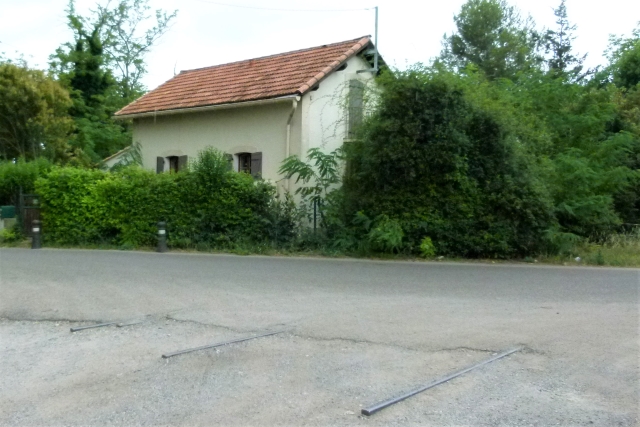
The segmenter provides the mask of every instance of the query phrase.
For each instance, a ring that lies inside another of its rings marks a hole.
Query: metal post
[[[41,247],[41,222],[38,220],[33,220],[32,233],[32,249],[40,249]]]
[[[376,6],[375,9],[375,43],[374,50],[375,48],[374,57],[374,72],[377,73],[378,71],[378,6]]]
[[[314,234],[316,233],[317,223],[317,200],[314,200],[314,204],[313,205],[314,209],[314,213],[313,217],[314,221]]]
[[[161,221],[157,223],[158,229],[158,243],[157,252],[158,252],[162,253],[167,251],[166,232],[166,223]]]

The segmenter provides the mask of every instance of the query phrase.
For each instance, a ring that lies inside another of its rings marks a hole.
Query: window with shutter
[[[251,174],[251,170],[252,156],[250,153],[239,153],[237,154],[238,158],[238,172],[243,172]]]
[[[157,157],[157,162],[156,171],[157,173],[161,173],[164,172],[165,159],[162,157]]]
[[[186,156],[180,156],[178,159],[178,166],[177,171],[186,171],[188,167],[188,156],[184,155]]]
[[[178,156],[170,156],[166,158],[169,162],[169,170],[172,174],[173,173],[177,172],[179,168],[179,160]]]
[[[365,85],[362,81],[354,79],[349,82],[348,105],[348,122],[347,137],[350,139],[354,138],[358,127],[360,126],[363,120],[363,114],[364,92]]]
[[[262,154],[261,152],[251,153],[251,167],[250,172],[253,177],[257,179],[261,178],[262,176]]]

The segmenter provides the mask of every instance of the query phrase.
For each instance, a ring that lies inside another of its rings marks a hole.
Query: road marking
[[[361,414],[369,416],[385,408],[436,386],[449,381],[470,371],[522,350],[522,346],[511,350],[506,351],[484,361],[448,375],[419,388],[397,397],[384,401],[378,403],[367,408],[362,408]]]

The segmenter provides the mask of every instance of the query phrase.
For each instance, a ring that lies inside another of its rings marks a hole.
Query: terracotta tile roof
[[[125,107],[115,114],[119,116],[166,110],[182,109],[265,99],[296,94],[303,94],[349,58],[360,52],[370,44],[369,36],[357,39],[259,58],[204,68],[184,71]]]

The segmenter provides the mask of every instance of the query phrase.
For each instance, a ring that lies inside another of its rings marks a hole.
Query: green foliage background
[[[611,36],[606,65],[595,69],[584,69],[585,56],[573,51],[574,32],[564,0],[555,8],[556,27],[542,30],[504,0],[467,0],[454,19],[455,31],[444,37],[442,53],[429,65],[417,64],[405,70],[382,70],[373,93],[366,95],[368,116],[354,138],[331,154],[314,147],[305,159],[291,157],[283,162],[280,173],[297,183],[298,208],[289,196],[279,201],[273,186],[230,171],[223,153],[205,150],[187,173],[158,175],[130,165],[140,163],[139,148],[133,144],[127,161],[108,172],[94,170],[105,157],[131,144],[130,123],[113,120],[114,112],[144,93],[145,55],[168,29],[176,14],[159,10],[151,16],[148,0],[122,0],[100,4],[86,16],[78,15],[72,0],[66,9],[71,38],[51,55],[50,74],[30,69],[23,61],[0,60],[0,203],[14,203],[18,190],[41,193],[47,239],[62,244],[112,244],[130,247],[154,245],[157,221],[166,220],[172,247],[224,248],[268,244],[300,250],[318,249],[340,253],[391,253],[502,258],[559,253],[570,254],[580,246],[610,242],[640,225],[640,26],[627,37]],[[319,228],[312,229],[314,210],[318,214]],[[603,254],[596,250],[594,257],[600,262]]]

